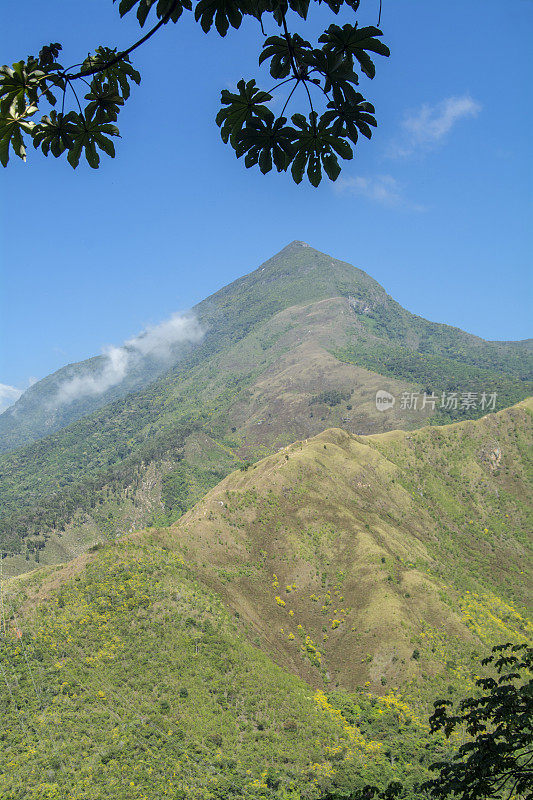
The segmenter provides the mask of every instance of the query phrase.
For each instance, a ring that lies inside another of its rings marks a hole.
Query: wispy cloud
[[[418,109],[407,113],[401,123],[401,131],[397,141],[391,144],[389,150],[389,156],[398,158],[408,156],[414,153],[430,149],[445,139],[457,122],[463,119],[477,116],[481,110],[481,105],[467,95],[449,97],[434,105],[424,104]]]
[[[12,406],[24,392],[28,388],[39,380],[33,376],[28,379],[26,386],[20,388],[5,384],[0,383],[0,414]]]
[[[6,384],[0,383],[0,414],[15,402],[20,397],[24,390]]]
[[[204,331],[195,315],[190,313],[177,313],[158,325],[148,327],[137,336],[125,341],[122,346],[109,346],[102,349],[103,361],[97,372],[86,372],[63,382],[59,387],[51,403],[52,407],[69,403],[87,396],[97,396],[123,381],[128,373],[145,357],[169,362],[176,351],[176,346],[189,342],[198,342],[204,337]]]
[[[401,184],[392,175],[386,174],[385,175],[369,176],[357,176],[338,179],[334,185],[337,192],[343,192],[364,197],[382,205],[390,207],[399,207],[418,211],[423,210],[422,207],[411,203],[405,198]]]

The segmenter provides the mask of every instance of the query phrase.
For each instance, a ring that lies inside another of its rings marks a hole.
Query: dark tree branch
[[[304,78],[303,83],[308,96],[309,101],[311,110],[311,117],[313,129],[313,132],[316,138],[317,131],[316,126],[315,114],[310,93],[308,88],[307,83]]]
[[[298,80],[297,82],[291,91],[285,103],[281,113],[280,116],[282,117],[288,104],[298,85]]]
[[[89,70],[83,70],[72,75],[66,74],[63,76],[69,80],[73,80],[85,76],[96,74],[105,70],[119,62],[149,39],[164,25],[169,21],[176,7],[175,3],[163,18],[142,38],[125,50],[119,53],[104,65],[97,66]]]
[[[296,65],[293,48],[292,47],[291,37],[287,25],[285,15],[286,14],[282,13],[282,21],[284,32],[284,38],[286,39],[289,52],[289,56],[294,75],[299,81],[300,77]]]

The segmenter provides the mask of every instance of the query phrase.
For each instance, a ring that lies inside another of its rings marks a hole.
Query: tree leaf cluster
[[[114,137],[120,136],[116,121],[131,92],[131,83],[140,84],[141,76],[131,63],[129,54],[169,22],[175,23],[189,10],[206,34],[214,27],[220,36],[226,36],[230,28],[238,29],[246,16],[259,20],[262,30],[269,19],[279,31],[266,37],[259,55],[259,66],[266,64],[276,85],[267,91],[257,86],[255,80],[239,80],[236,92],[221,90],[221,108],[216,118],[224,143],[229,144],[248,169],[257,165],[262,173],[289,171],[296,184],[306,175],[312,186],[318,186],[324,173],[335,181],[342,170],[338,159],[351,160],[360,133],[369,139],[376,124],[374,107],[357,89],[361,73],[372,80],[376,73],[373,55],[389,56],[389,48],[381,41],[382,31],[373,26],[360,27],[357,21],[339,26],[331,23],[314,46],[299,35],[288,31],[287,15],[294,14],[306,21],[312,2],[323,3],[336,15],[344,5],[357,13],[360,0],[198,0],[193,7],[192,0],[118,0],[120,17],[134,11],[142,29],[150,16],[158,21],[141,39],[125,50],[101,46],[77,65],[67,68],[57,61],[63,46],[58,41],[42,47],[39,54],[0,68],[0,162],[6,167],[11,152],[26,161],[26,136],[46,156],[66,156],[68,163],[76,169],[83,153],[90,167],[100,166],[100,152],[115,157]],[[274,92],[285,85],[289,94],[280,114],[273,112]],[[284,114],[297,91],[308,108],[304,113],[298,110],[289,117]],[[37,122],[34,117],[40,111],[45,111]],[[41,108],[45,101],[51,108]]]
[[[6,167],[11,150],[22,159],[26,160],[25,134],[29,135],[35,148],[40,148],[45,157],[51,154],[56,158],[65,153],[69,164],[76,169],[83,152],[89,166],[96,169],[100,163],[100,151],[114,158],[115,148],[111,137],[119,137],[119,129],[114,123],[117,119],[120,108],[130,95],[130,82],[140,84],[140,74],[132,66],[127,55],[117,54],[116,49],[100,47],[83,62],[78,76],[70,74],[56,59],[62,47],[57,42],[41,48],[38,59],[32,56],[10,67],[0,67],[0,161]],[[62,93],[61,110],[52,109],[37,122],[31,119],[36,113],[43,98],[52,106],[56,106],[57,99],[51,88]],[[86,102],[84,109],[73,84],[76,77],[82,77],[88,91],[83,98]],[[65,112],[66,96],[70,89],[77,108]]]
[[[438,701],[430,721],[432,732],[442,730],[448,737],[458,729],[466,731],[469,739],[458,748],[452,759],[435,763],[432,768],[438,771],[438,777],[426,784],[434,798],[460,797],[464,800],[486,800],[504,797],[526,800],[533,798],[533,649],[524,644],[508,643],[494,647],[491,655],[483,660],[482,665],[492,665],[497,673],[493,676],[479,678],[476,682],[480,695],[464,699],[455,712],[449,700]]]
[[[324,172],[330,180],[335,181],[342,170],[338,159],[351,160],[360,134],[370,139],[376,125],[375,108],[355,88],[359,83],[359,74],[355,71],[356,62],[367,77],[374,78],[376,68],[368,52],[389,56],[389,49],[379,38],[383,33],[373,26],[358,28],[357,24],[331,25],[319,39],[323,47],[314,47],[297,34],[289,34],[284,24],[284,34],[266,37],[258,64],[268,63],[271,77],[282,82],[266,93],[256,86],[255,80],[238,82],[236,94],[223,89],[221,96],[222,108],[216,118],[223,140],[234,148],[237,158],[245,157],[245,167],[258,166],[263,174],[275,167],[279,173],[290,169],[293,180],[300,184],[305,174],[313,186],[319,186]],[[292,125],[287,125],[285,110],[298,87],[304,90],[309,106],[308,114],[295,113],[291,117]],[[273,100],[273,92],[276,88],[293,83],[286,103],[277,117],[266,104]],[[318,102],[324,108],[321,115],[315,108]],[[311,92],[315,94],[314,105]]]

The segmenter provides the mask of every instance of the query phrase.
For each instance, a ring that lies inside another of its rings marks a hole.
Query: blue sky
[[[262,38],[257,23],[251,21],[222,40],[214,31],[206,37],[189,16],[164,30],[134,54],[133,61],[144,78],[122,111],[116,160],[105,157],[98,172],[83,164],[74,172],[66,162],[44,157],[30,148],[27,165],[14,158],[1,174],[1,336],[0,385],[22,388],[67,363],[87,358],[182,310],[261,263],[296,238],[370,272],[406,308],[429,319],[455,325],[489,339],[519,339],[531,336],[531,143],[531,41],[533,13],[532,0],[450,0],[445,4],[424,0],[383,0],[382,29],[392,52],[391,59],[378,58],[375,81],[361,80],[361,92],[376,105],[379,126],[371,142],[362,141],[335,185],[325,180],[317,190],[307,185],[295,186],[287,175],[248,170],[222,142],[214,122],[221,88],[232,88],[241,77],[255,77],[267,89],[273,80],[256,66]],[[2,62],[10,63],[54,40],[64,44],[63,63],[74,63],[99,44],[126,46],[140,36],[134,15],[121,20],[111,0],[74,3],[28,0],[21,15],[19,0],[3,0]],[[331,13],[318,5],[307,24],[294,20],[292,27],[310,40],[333,20]],[[360,24],[376,24],[378,0],[361,0]],[[306,110],[303,96],[290,110]]]

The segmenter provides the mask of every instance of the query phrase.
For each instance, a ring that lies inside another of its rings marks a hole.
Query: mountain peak
[[[294,240],[284,249],[299,247],[309,248],[310,246],[309,244],[303,241],[299,240]]]
[[[273,258],[283,255],[283,256],[288,255],[292,253],[301,252],[304,248],[313,252],[314,248],[306,242],[299,240],[293,240],[274,255]]]

